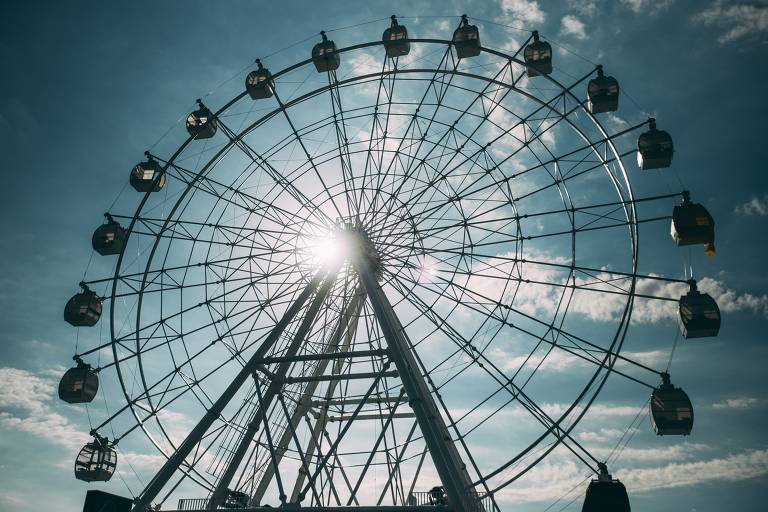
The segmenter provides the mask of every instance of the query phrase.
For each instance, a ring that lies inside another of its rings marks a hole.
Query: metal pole
[[[144,512],[149,509],[153,500],[202,438],[243,384],[256,369],[256,361],[263,358],[311,295],[317,288],[326,272],[318,271],[309,283],[286,312],[251,358],[238,373],[222,394],[174,452],[167,460],[142,493],[136,500],[132,511],[137,512]]]
[[[335,354],[339,347],[339,342],[345,330],[351,329],[352,319],[357,320],[364,292],[361,288],[356,288],[353,297],[340,318],[336,329],[326,345],[324,354]],[[307,412],[309,408],[302,405],[310,402],[319,382],[309,382],[290,419],[290,424],[294,429],[298,427],[301,419]],[[274,474],[273,466],[268,466],[260,480],[258,486],[251,499],[251,506],[259,505]],[[277,447],[278,464],[281,460],[290,441],[290,433],[286,429]],[[313,375],[322,375],[326,370],[329,359],[321,359],[313,371]],[[312,454],[310,450],[304,455],[307,460],[311,460]],[[348,350],[349,343],[345,343],[341,352]],[[295,500],[296,491],[291,496],[291,503]]]
[[[278,367],[260,403],[261,412],[257,411],[242,437],[225,470],[219,480],[207,506],[208,510],[215,510],[226,498],[228,487],[243,459],[250,448],[254,437],[274,398],[283,386],[286,375],[292,363],[284,360]],[[327,273],[326,277],[308,309],[287,350],[286,355],[291,357],[297,354],[314,324],[317,314],[335,283],[338,270],[338,266]],[[281,501],[285,501],[285,496],[280,496]]]
[[[370,251],[364,247],[371,243],[363,238],[364,234],[355,234],[362,239],[356,245],[361,248],[352,255],[352,262],[363,284],[388,345],[390,360],[394,362],[409,398],[409,402],[416,417],[433,461],[450,503],[456,508],[466,512],[478,510],[482,510],[474,496],[470,478],[441,415],[425,382],[411,350],[407,336],[384,292],[380,286],[373,270]]]

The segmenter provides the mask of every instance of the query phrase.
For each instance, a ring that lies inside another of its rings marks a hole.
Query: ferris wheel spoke
[[[511,136],[517,139],[513,132],[517,129],[526,127],[530,121],[536,119],[535,116],[541,112],[549,110],[555,117],[555,121],[542,130],[534,134],[533,137],[520,141],[522,143],[521,147],[511,152],[498,164],[500,165],[517,156],[523,149],[527,149],[533,141],[540,140],[543,135],[551,130],[561,121],[580,108],[580,104],[574,107],[569,111],[561,113],[554,108],[554,105],[558,99],[563,98],[568,94],[568,88],[555,97],[543,103],[533,112],[522,118],[486,144],[477,144],[479,149],[445,172],[439,173],[436,178],[432,183],[432,187],[428,187],[424,189],[425,192],[431,189],[436,191],[438,182],[446,181],[449,176],[479,154],[486,151],[486,149],[506,136]],[[408,205],[414,200],[420,199],[419,195],[406,200],[406,205]]]
[[[417,124],[419,110],[424,106],[434,82],[439,76],[444,75],[449,66],[449,58],[452,54],[449,46],[443,54],[438,64],[435,68],[432,76],[422,94],[418,103],[415,107],[413,116],[411,116],[395,151],[395,155],[399,155],[403,149],[403,143],[412,131],[415,134],[414,128]],[[374,194],[371,200],[371,211],[375,211],[380,208],[379,201],[383,199],[380,192],[383,189],[385,180],[389,177],[396,159],[392,159],[383,173],[379,172]],[[457,63],[452,67],[455,71]],[[418,139],[418,137],[413,138]]]
[[[433,151],[443,140],[456,133],[456,127],[478,101],[479,101],[484,111],[486,106],[483,101],[487,92],[499,77],[509,72],[511,76],[511,64],[501,67],[491,81],[487,82],[481,91],[474,95],[469,103],[458,115],[458,117],[451,127],[442,134],[438,141],[434,143],[424,157],[416,159],[414,155],[418,155],[426,135],[422,136],[416,151],[410,159],[409,164],[406,168],[404,174],[406,178],[412,175],[423,163],[425,159],[429,158]],[[465,141],[473,141],[473,137],[481,128],[485,122],[499,104],[498,102],[493,102],[494,106],[481,117],[481,121],[475,126],[471,133],[464,137]],[[441,162],[446,153],[444,152],[438,160],[437,167],[441,169],[447,168],[453,161],[459,153],[464,144],[458,145],[457,141],[457,148],[451,151],[450,157],[445,163]],[[441,106],[445,94],[448,90],[447,86],[445,91],[438,102],[430,124],[434,121],[434,117]],[[506,87],[500,101],[502,101],[513,90]],[[391,206],[389,206],[387,211],[388,215],[392,213]],[[397,189],[394,195],[400,195],[400,189]],[[405,183],[408,180],[402,180],[401,185]],[[413,164],[416,161],[420,162],[413,166]],[[438,189],[432,188],[433,192]]]
[[[375,177],[383,167],[383,160],[386,144],[393,98],[395,82],[393,75],[385,72],[390,65],[397,70],[397,59],[392,61],[385,55],[378,83],[376,98],[371,123],[362,176],[360,180],[362,190],[367,188],[369,181],[372,185]],[[363,190],[359,192],[356,210],[359,214],[365,207],[371,207],[371,203],[364,205],[363,200],[367,198]],[[382,126],[379,110],[382,103],[382,96],[384,96],[386,105],[385,120]],[[373,154],[374,146],[382,148],[378,151],[378,158]]]
[[[222,201],[248,213],[261,215],[266,219],[288,229],[294,226],[295,213],[280,207],[273,202],[266,201],[235,187],[223,183],[211,177],[209,173],[204,174],[185,169],[170,161],[167,168],[175,170],[180,181],[195,189],[210,196],[218,201]],[[281,186],[281,182],[273,181],[275,187]],[[231,194],[231,198],[225,197],[224,192]],[[239,202],[233,198],[238,198],[243,201]],[[253,162],[257,167],[259,162]],[[263,164],[258,168],[264,168]],[[304,204],[302,201],[297,204]]]
[[[560,427],[560,420],[556,421],[552,418],[527,395],[522,387],[516,385],[513,380],[508,378],[498,366],[475,347],[471,341],[465,338],[432,308],[422,308],[420,312],[431,320],[436,317],[435,325],[459,346],[459,351],[466,352],[475,361],[482,358],[484,364],[478,366],[485,371],[501,386],[499,390],[504,389],[510,392],[512,399],[516,400],[527,410],[561,443],[590,468],[595,468],[581,456],[584,454],[596,464],[599,462],[595,457],[571,436],[569,432]],[[477,474],[481,474],[466,445],[464,439],[468,433],[462,434],[458,429],[458,420],[452,420],[451,424],[468,454]],[[409,294],[416,302],[411,303],[417,306],[424,304],[415,294]],[[450,413],[443,402],[444,411],[450,419]],[[439,388],[435,386],[434,391],[440,400]],[[431,371],[422,366],[422,371],[429,375]],[[496,374],[489,372],[485,366],[495,369]],[[578,452],[572,445],[577,446]],[[471,351],[466,350],[471,347]],[[463,417],[467,417],[468,413]]]
[[[475,228],[488,225],[487,230],[493,231],[492,227],[494,223],[513,221],[517,223],[522,220],[553,215],[561,215],[571,213],[580,213],[595,218],[609,218],[606,214],[593,213],[592,210],[615,207],[615,211],[628,205],[679,197],[679,193],[667,194],[642,198],[635,198],[631,201],[624,200],[549,210],[503,216],[495,216],[489,219],[483,217],[504,209],[508,204],[504,201],[499,201],[497,205],[475,215],[476,220],[469,219],[439,226],[418,226],[419,232],[428,236],[434,233],[467,227]],[[398,232],[393,230],[389,233],[391,237],[402,237],[408,235],[406,230]],[[434,217],[439,218],[437,212],[433,212]],[[383,244],[394,245],[384,240]],[[651,220],[659,220],[658,217]],[[612,219],[618,221],[620,219]]]
[[[319,213],[324,217],[324,221],[329,222],[330,220],[324,212],[311,202],[311,200],[289,180],[280,173],[265,159],[249,145],[243,140],[242,135],[238,135],[224,124],[220,122],[223,130],[230,140],[232,144],[238,148],[260,168],[270,176],[274,182],[280,186],[300,205],[306,210],[307,214],[311,216]],[[319,178],[319,174],[313,163],[312,165]],[[299,137],[298,132],[293,131],[298,139]],[[286,117],[288,114],[284,110]]]
[[[302,149],[305,156],[316,177],[324,190],[328,190],[328,186],[317,167],[314,160],[293,121],[289,113],[289,109],[280,98],[278,93],[275,89],[274,96],[284,117],[292,131],[296,141]],[[344,216],[333,196],[326,194],[334,209],[339,218]],[[329,225],[332,225],[331,219],[327,218]]]
[[[464,300],[461,305],[480,314],[484,315],[539,341],[546,343],[557,349],[562,350],[587,362],[604,367],[606,357],[617,359],[659,376],[660,372],[610,349],[605,348],[567,331],[561,327],[548,324],[520,310],[471,290],[446,279],[445,283],[460,289],[465,294],[461,295]],[[562,336],[569,342],[571,346],[564,345],[509,321],[506,317],[498,317],[498,312],[503,310],[513,312]],[[491,310],[481,308],[481,302],[468,303],[466,298],[477,297],[485,302],[494,306]],[[611,371],[629,379],[649,387],[654,387],[612,368]],[[432,308],[421,312],[426,316],[437,315]],[[450,300],[455,300],[451,297],[445,294],[441,297]],[[413,300],[421,301],[416,295],[412,294]],[[552,287],[552,283],[541,283]],[[629,296],[628,291],[621,294]],[[603,293],[610,293],[603,290],[599,290]],[[448,322],[443,321],[447,327]],[[599,358],[594,354],[600,354]],[[419,285],[414,280],[414,284]]]
[[[331,108],[338,155],[338,160],[341,170],[342,182],[345,193],[347,211],[350,216],[356,217],[358,214],[356,207],[358,203],[354,181],[354,173],[350,156],[349,141],[347,133],[345,115],[339,84],[335,71],[331,71],[327,75],[329,85],[328,90],[331,101]]]

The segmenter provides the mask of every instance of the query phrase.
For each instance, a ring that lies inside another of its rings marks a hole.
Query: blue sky
[[[488,21],[538,30],[556,45],[555,58],[577,73],[591,66],[567,50],[599,63],[619,79],[625,93],[620,114],[633,123],[652,113],[673,135],[676,147],[674,170],[652,178],[638,173],[629,157],[632,182],[639,194],[679,192],[681,182],[717,220],[717,258],[707,261],[697,249],[688,260],[670,245],[666,222],[643,229],[640,270],[680,279],[686,261],[725,313],[719,338],[679,344],[672,372],[694,401],[698,421],[691,438],[656,438],[645,421],[611,470],[628,483],[634,510],[721,510],[725,505],[759,511],[768,496],[768,390],[765,383],[765,329],[768,312],[768,279],[763,266],[768,215],[768,184],[764,175],[765,138],[768,8],[764,3],[671,0],[561,1],[502,0],[466,2],[393,1],[387,5],[338,2],[322,6],[301,2],[199,2],[133,3],[130,9],[96,2],[7,3],[0,24],[0,53],[5,71],[0,86],[0,152],[3,156],[2,272],[0,334],[0,510],[31,510],[54,505],[61,510],[78,510],[87,486],[73,478],[71,464],[89,426],[83,408],[64,405],[54,396],[58,378],[69,364],[76,344],[94,344],[105,336],[106,320],[80,338],[61,318],[61,310],[88,266],[88,279],[109,275],[113,261],[92,259],[89,239],[103,212],[114,207],[128,213],[139,197],[127,188],[127,172],[149,147],[165,157],[185,139],[179,119],[192,109],[198,96],[215,108],[236,94],[255,57],[266,57],[265,65],[276,70],[306,57],[319,29],[356,26],[330,34],[341,46],[378,38],[386,22],[358,25],[397,13],[413,33],[433,34],[455,25],[453,16],[466,12],[499,45],[525,39],[518,30],[502,31]],[[647,395],[646,390],[613,379],[576,436],[598,454],[614,445]],[[557,453],[532,478],[513,488],[508,509],[543,510],[589,473]],[[661,366],[676,328],[668,312],[640,305],[625,348]],[[137,492],[157,465],[157,454],[145,439],[135,434],[124,447],[136,470],[99,487],[123,495]],[[549,360],[553,387],[580,378],[582,369]],[[115,380],[103,383],[112,409],[122,404]],[[499,359],[515,361],[512,344],[494,352]],[[581,311],[588,321],[613,312],[599,308]],[[182,411],[173,420],[182,431],[194,413]],[[573,493],[553,511],[577,497],[568,510],[580,510],[581,497]],[[560,404],[555,393],[544,396],[553,411]],[[600,264],[600,245],[591,257]]]

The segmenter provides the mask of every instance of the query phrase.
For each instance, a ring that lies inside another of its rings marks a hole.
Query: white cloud
[[[54,411],[50,405],[55,396],[55,381],[49,376],[51,372],[42,372],[37,375],[24,370],[13,368],[0,368],[0,408],[9,410],[0,411],[0,428],[15,430],[36,436],[73,451],[81,448],[91,438],[88,434],[70,423],[66,417]]]
[[[653,462],[664,462],[672,460],[679,461],[686,461],[694,458],[702,452],[707,451],[712,449],[709,445],[698,443],[684,442],[662,447],[642,448],[625,447],[621,453],[619,466],[625,467],[631,464],[639,464]],[[599,459],[608,459],[614,451],[614,447],[603,444],[602,446],[592,447],[588,447],[589,451]]]
[[[768,450],[753,450],[738,454],[732,454],[725,457],[701,461],[671,464],[661,467],[629,470],[618,475],[633,492],[651,491],[663,488],[681,487],[692,486],[704,483],[718,481],[738,481],[768,474]]]
[[[54,384],[50,381],[23,370],[5,367],[0,369],[0,408],[18,408],[33,414],[42,413],[47,407],[46,402],[50,400],[55,390]]]
[[[597,11],[597,5],[595,1],[589,0],[569,0],[568,5],[578,13],[585,16],[590,17],[594,16]]]
[[[753,216],[768,216],[768,195],[766,195],[761,198],[754,197],[750,200],[740,205],[735,208],[735,213],[742,215]]]
[[[671,6],[674,2],[674,0],[621,0],[621,3],[629,7],[633,12],[638,13],[656,14],[661,11]]]
[[[545,21],[546,15],[541,9],[538,2],[534,0],[501,0],[501,6],[502,10],[507,17],[530,24],[540,24]]]
[[[713,409],[736,409],[740,410],[752,408],[763,404],[762,400],[752,397],[737,397],[723,400],[712,405]]]
[[[768,295],[764,294],[759,296],[748,293],[740,294],[733,290],[726,288],[724,283],[715,279],[709,278],[704,278],[698,281],[698,286],[701,291],[708,293],[716,300],[721,311],[726,312],[748,311],[768,317]]]
[[[768,450],[753,450],[745,452],[707,460],[679,462],[656,467],[644,468],[623,468],[624,456],[619,463],[609,466],[609,470],[626,485],[630,495],[666,488],[679,487],[689,487],[719,481],[735,481],[744,480],[768,474]],[[501,502],[550,502],[567,496],[566,503],[570,499],[580,500],[586,488],[589,478],[583,466],[572,461],[568,460],[563,462],[555,462],[544,461],[531,470],[517,485],[506,488],[496,495]],[[664,457],[690,457],[692,452],[700,452],[707,449],[707,446],[685,443],[689,452],[683,453],[675,447],[642,452],[646,462],[669,459]],[[581,486],[573,487],[577,482],[582,482]]]
[[[694,22],[700,23],[706,26],[717,26],[725,31],[718,38],[719,44],[725,44],[744,39],[753,39],[762,38],[768,31],[768,5],[763,4],[742,2],[726,5],[723,1],[718,0],[694,17]]]
[[[552,315],[556,310],[563,294],[574,294],[568,310],[593,321],[604,322],[616,321],[623,313],[627,300],[627,295],[614,293],[618,284],[628,288],[629,282],[627,278],[604,271],[589,279],[581,277],[574,280],[579,289],[563,288],[564,283],[572,284],[568,271],[553,265],[566,265],[570,262],[566,258],[531,252],[521,256],[510,253],[476,263],[472,270],[472,275],[467,282],[467,288],[481,296],[510,304],[517,310],[532,316]],[[697,282],[700,291],[710,294],[724,313],[746,311],[768,317],[768,294],[756,295],[748,292],[741,293],[729,288],[723,281],[705,276]],[[638,298],[633,302],[632,323],[653,323],[677,319],[678,301]],[[641,277],[636,284],[636,294],[677,300],[688,292],[688,284]],[[529,281],[525,287],[517,288],[509,285],[508,277],[518,275]],[[515,258],[527,260],[523,266]]]
[[[582,40],[587,38],[585,27],[585,24],[573,15],[565,15],[561,21],[561,34],[566,35],[570,35],[578,39]]]
[[[625,430],[620,429],[606,428],[602,428],[598,431],[592,431],[580,432],[577,436],[579,440],[589,442],[605,442],[606,440],[617,439],[624,435]]]

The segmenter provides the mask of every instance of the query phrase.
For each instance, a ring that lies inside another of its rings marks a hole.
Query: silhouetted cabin
[[[637,156],[638,166],[644,170],[670,167],[672,161],[674,150],[672,139],[668,132],[657,129],[655,119],[651,118],[649,121],[649,130],[640,135],[638,142],[638,149]]]
[[[138,192],[155,192],[161,190],[165,184],[166,178],[159,163],[155,160],[147,153],[148,160],[138,164],[131,170],[129,181],[131,186]]]
[[[322,41],[313,46],[312,53],[312,60],[318,73],[320,73],[337,70],[340,64],[340,56],[336,50],[337,49],[335,44],[332,40],[328,40],[324,31],[321,32]]]
[[[124,497],[97,490],[87,490],[86,497],[82,512],[130,512],[133,506],[133,499]]]
[[[99,481],[109,481],[114,473],[117,462],[117,455],[115,450],[110,444],[107,438],[95,435],[94,440],[84,446],[78,455],[75,462],[75,475],[77,479],[88,482]]]
[[[613,76],[605,76],[602,66],[598,64],[597,69],[597,77],[592,79],[588,84],[587,90],[588,94],[588,105],[589,111],[593,114],[608,112],[612,112],[618,110],[619,94],[619,87],[618,82]]]
[[[98,227],[94,232],[92,238],[92,248],[102,255],[113,255],[120,254],[124,247],[127,240],[127,231],[108,214],[106,214],[107,222]]]
[[[90,403],[95,397],[98,391],[99,385],[99,379],[97,374],[89,365],[78,359],[77,366],[66,371],[62,377],[59,384],[58,393],[60,399],[68,403],[74,404],[79,403]]]
[[[687,394],[681,389],[671,384],[669,374],[662,373],[662,385],[652,392],[650,404],[650,409],[653,427],[657,435],[690,435],[693,424],[693,407]]]
[[[258,69],[249,73],[246,78],[246,90],[252,99],[262,99],[271,97],[273,93],[272,92],[273,82],[268,69],[264,68],[260,60],[257,59],[256,62]]]
[[[616,479],[612,478],[604,464],[599,464],[600,472],[598,478],[591,481],[587,489],[584,502],[582,508],[582,512],[630,512],[631,510],[626,489],[623,483]]]
[[[435,486],[428,492],[429,498],[429,504],[435,506],[442,505],[446,505],[448,502],[447,496],[443,487],[441,486]]]
[[[84,284],[81,284],[82,291],[71,297],[65,306],[64,313],[64,320],[75,327],[90,327],[95,325],[100,318],[102,310],[102,303],[100,298]]]
[[[714,256],[715,252],[714,244],[715,234],[714,228],[715,222],[704,206],[700,204],[691,202],[689,192],[683,191],[683,203],[674,207],[671,224],[671,236],[678,246],[694,245],[702,244],[706,246],[706,254],[710,256]]]
[[[524,51],[524,59],[526,66],[528,76],[533,77],[541,75],[547,75],[551,74],[553,70],[552,61],[552,47],[548,42],[540,41],[538,31],[533,31],[533,41],[527,45]]]
[[[480,55],[480,44],[479,31],[477,26],[468,24],[467,15],[462,15],[460,26],[454,31],[452,41],[459,59],[474,57]]]
[[[410,43],[407,41],[408,35],[406,27],[397,23],[396,16],[392,15],[391,18],[391,26],[384,31],[382,38],[385,48],[387,57],[392,58],[407,55],[410,50]]]
[[[704,337],[712,337],[717,336],[721,322],[721,317],[719,307],[713,298],[709,294],[698,292],[696,282],[690,281],[691,290],[679,299],[679,312],[681,323],[682,334],[686,339]]]
[[[213,137],[217,130],[217,121],[212,112],[198,99],[199,109],[189,114],[186,121],[186,128],[191,137],[197,139],[205,139]]]
[[[228,490],[228,493],[222,508],[231,509],[244,509],[248,507],[249,500],[249,496],[247,493],[239,491]]]

